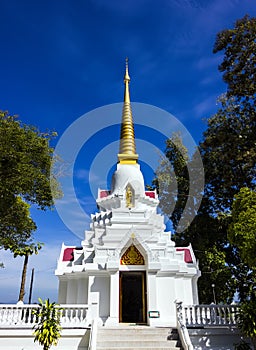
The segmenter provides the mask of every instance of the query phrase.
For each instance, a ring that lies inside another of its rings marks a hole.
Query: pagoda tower
[[[116,325],[120,323],[137,324],[145,324],[151,326],[176,326],[175,300],[179,300],[187,304],[198,304],[197,282],[200,272],[191,245],[187,247],[176,247],[171,238],[171,233],[165,231],[164,218],[157,211],[159,201],[156,191],[145,191],[144,179],[138,161],[138,156],[136,149],[133,118],[131,106],[129,89],[130,79],[128,69],[128,60],[126,66],[124,81],[124,97],[117,168],[112,177],[111,190],[98,190],[97,204],[99,209],[97,213],[91,215],[90,229],[85,232],[85,238],[81,243],[81,247],[67,246],[63,243],[55,274],[59,277],[59,295],[58,302],[62,304],[98,304],[98,316],[102,324],[111,325]]]

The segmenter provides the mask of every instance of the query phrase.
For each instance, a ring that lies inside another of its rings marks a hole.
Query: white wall
[[[39,346],[39,344],[34,342],[33,330],[29,329],[6,329],[0,328],[0,350],[42,350],[42,346]],[[89,335],[90,331],[86,329],[63,329],[61,333],[61,337],[56,348],[55,346],[51,347],[58,350],[87,350],[89,342]]]
[[[99,316],[104,322],[106,319],[110,314],[110,276],[108,275],[99,275],[94,277],[94,280],[90,287],[90,293],[98,293],[99,295]],[[116,302],[118,303],[118,299]]]

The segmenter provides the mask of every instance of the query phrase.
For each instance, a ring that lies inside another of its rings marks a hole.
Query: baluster
[[[12,309],[10,308],[9,307],[8,314],[9,314],[8,317],[10,321],[10,324],[14,323],[15,324],[22,324],[22,310],[23,312],[22,308],[16,307]]]
[[[16,313],[18,321],[18,323],[22,325],[25,324],[26,312],[26,308],[22,307],[18,308],[17,307]]]
[[[193,306],[191,306],[189,312],[190,310],[190,324],[195,324],[195,307]]]
[[[65,323],[68,324],[68,319],[69,315],[68,317],[69,310],[68,307],[66,308],[65,309]]]
[[[218,323],[217,318],[217,308],[215,304],[213,309],[214,311],[214,324],[217,324]]]
[[[205,317],[206,324],[211,324],[210,313],[210,308],[208,305],[206,308],[206,319]]]
[[[60,311],[60,319],[62,325],[64,322],[64,314],[65,310],[63,307]]]
[[[75,308],[74,312],[75,310],[75,322],[79,322],[79,316],[78,318],[79,309],[77,308]]]
[[[10,314],[10,310],[8,306],[6,309],[6,324],[9,324],[10,320],[12,323],[12,315]]]
[[[186,325],[189,324],[188,313],[188,308],[184,306],[183,310],[184,316],[183,318]]]
[[[204,313],[204,306],[200,307],[199,308],[199,312],[200,320],[200,324],[203,324],[204,323],[204,319],[203,315]]]
[[[209,307],[210,315],[210,319],[209,317],[210,321],[210,324],[215,324],[215,312],[213,311],[215,311],[213,306],[212,305]]]
[[[196,306],[194,306],[194,324],[198,324],[198,307]]]
[[[81,323],[81,308],[78,307],[77,310],[77,317],[78,323]]]
[[[66,321],[66,308],[63,308],[62,313],[62,319],[63,325]]]
[[[32,309],[30,305],[27,310],[28,311],[27,313],[26,324],[27,322],[30,326],[32,323]]]
[[[72,310],[69,306],[68,311],[68,323],[71,324],[72,322]]]
[[[83,321],[83,308],[79,308],[79,322],[82,323]]]
[[[230,306],[226,306],[225,308],[226,312],[227,323],[230,325],[231,323],[231,310]]]
[[[197,325],[200,324],[200,308],[201,307],[197,306],[195,308],[196,323]]]
[[[1,310],[1,314],[0,319],[1,324],[4,324],[5,322],[5,310],[4,306]]]
[[[226,312],[227,310],[225,306],[223,306],[223,312],[224,320],[224,324],[227,324],[227,313]]]
[[[231,305],[231,324],[234,325],[235,325],[235,309],[233,305]]]

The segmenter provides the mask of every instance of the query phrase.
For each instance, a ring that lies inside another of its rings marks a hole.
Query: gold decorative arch
[[[125,252],[122,256],[120,261],[121,265],[144,265],[145,263],[144,258],[135,245],[132,244]]]

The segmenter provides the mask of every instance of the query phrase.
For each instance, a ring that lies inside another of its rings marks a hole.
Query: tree
[[[231,222],[228,228],[228,238],[231,244],[236,247],[236,251],[240,258],[244,273],[240,273],[241,265],[235,271],[236,278],[240,281],[238,290],[240,298],[242,300],[241,309],[239,315],[239,327],[244,335],[251,338],[255,349],[256,349],[256,269],[256,259],[255,255],[256,245],[256,192],[247,188],[241,188],[238,194],[234,198],[232,209]]]
[[[24,262],[23,266],[21,282],[19,296],[18,301],[22,302],[24,301],[25,289],[26,275],[27,271],[28,259],[30,255],[34,254],[38,254],[39,251],[42,247],[42,243],[36,243],[38,244],[30,243],[31,244],[26,243],[28,244],[24,244],[17,246],[19,247],[10,246],[9,248],[13,253],[15,258],[18,256],[24,256]]]
[[[237,21],[234,28],[222,31],[217,36],[214,48],[215,53],[223,51],[224,55],[223,61],[219,68],[227,85],[227,93],[219,97],[219,108],[216,114],[208,119],[207,128],[199,145],[205,172],[205,191],[201,206],[197,215],[189,227],[181,232],[176,231],[173,237],[177,245],[186,245],[191,242],[196,256],[199,260],[202,276],[199,280],[199,292],[200,302],[207,303],[212,301],[212,290],[211,286],[214,281],[217,301],[231,302],[235,291],[238,290],[241,300],[246,300],[254,281],[253,272],[237,253],[238,248],[228,241],[228,229],[231,219],[231,208],[234,196],[244,187],[254,190],[256,183],[256,150],[255,145],[256,123],[256,76],[256,19],[247,16]],[[176,166],[175,174],[177,183],[184,186],[184,190],[178,190],[179,194],[171,198],[176,202],[174,212],[170,214],[174,204],[170,201],[165,202],[169,209],[162,205],[162,210],[167,213],[174,222],[174,228],[176,228],[175,220],[182,216],[184,201],[177,201],[178,197],[187,200],[188,186],[195,185],[188,182],[185,171]],[[177,162],[177,151],[173,147],[167,158],[172,162]],[[178,160],[178,165],[191,166],[190,161],[186,162]],[[168,185],[173,183],[167,177],[165,189],[169,192]],[[164,173],[159,170],[158,174],[164,177]],[[163,171],[166,167],[165,163],[161,164]],[[168,176],[173,177],[170,171]],[[169,198],[166,192],[164,197]],[[182,184],[184,177],[186,181]]]
[[[255,108],[255,92],[256,70],[256,18],[251,18],[247,15],[236,21],[234,28],[230,29],[226,29],[218,33],[215,43],[213,52],[216,53],[220,51],[224,51],[224,58],[222,62],[219,66],[219,70],[223,73],[223,80],[227,83],[228,89],[227,93],[228,97],[232,97],[236,96],[237,99],[241,99],[248,102],[250,99]]]
[[[256,350],[256,301],[255,299],[251,299],[241,305],[240,304],[240,309],[238,322],[238,326],[244,336],[251,338],[254,350]]]
[[[223,75],[223,79],[227,84],[227,93],[219,97],[220,107],[215,115],[208,120],[208,126],[199,145],[203,160],[206,180],[204,205],[206,204],[205,212],[210,213],[210,217],[218,224],[214,229],[216,233],[216,239],[215,244],[218,250],[225,253],[225,267],[223,271],[229,272],[233,278],[232,286],[225,284],[232,294],[235,287],[239,292],[240,300],[246,300],[255,281],[253,272],[238,253],[238,248],[235,243],[228,240],[228,227],[230,227],[232,205],[233,199],[239,192],[241,188],[246,187],[251,190],[255,190],[256,164],[255,135],[256,131],[256,87],[255,83],[256,61],[255,51],[256,45],[256,18],[245,17],[237,21],[234,28],[222,31],[217,36],[214,48],[214,52],[224,51],[224,58],[219,68]]]
[[[204,136],[204,140],[200,145],[206,166],[208,170],[207,189],[210,197],[213,193],[216,199],[215,203],[215,209],[221,210],[230,209],[234,195],[239,192],[240,188],[247,187],[251,189],[255,189],[256,163],[255,137],[256,129],[256,27],[256,18],[251,18],[247,15],[241,19],[237,20],[233,28],[224,30],[217,34],[213,53],[224,52],[223,62],[219,65],[219,69],[223,74],[223,79],[227,84],[227,93],[220,98],[221,106],[216,115],[211,118],[208,123],[208,128]]]
[[[238,248],[238,252],[242,259],[244,263],[248,265],[249,268],[253,268],[256,267],[256,254],[255,256],[256,248],[256,192],[251,190],[248,188],[241,188],[239,192],[235,197],[232,207],[232,220],[229,226],[228,231],[228,238],[231,244]]]
[[[256,121],[255,111],[252,113],[245,110],[241,110],[241,106],[237,104],[233,98],[228,99],[223,95],[220,99],[221,106],[216,114],[208,120],[208,129],[204,132],[203,139],[199,145],[204,164],[206,181],[205,194],[210,199],[209,203],[215,213],[226,211],[231,209],[234,195],[239,192],[240,188],[245,187],[254,188],[255,184],[256,168],[255,164],[256,154],[255,143]]]
[[[6,112],[0,111],[0,247],[7,249],[11,246],[16,247],[23,244],[31,238],[33,232],[37,226],[30,216],[29,205],[36,205],[39,209],[44,210],[52,206],[54,197],[58,197],[60,193],[57,180],[53,177],[52,181],[56,183],[56,190],[53,194],[50,187],[51,169],[51,165],[53,158],[53,148],[50,147],[49,142],[57,134],[53,132],[41,133],[37,128],[23,124],[16,116],[11,116]]]
[[[59,339],[61,335],[61,327],[60,323],[61,315],[61,308],[54,302],[50,303],[49,299],[43,301],[39,297],[39,303],[40,309],[39,314],[36,309],[34,312],[38,318],[38,323],[34,327],[35,331],[34,332],[35,337],[34,342],[39,342],[40,345],[43,346],[43,350],[49,350],[52,345],[57,345]]]
[[[54,199],[61,196],[61,192],[56,178],[51,171],[52,162],[54,161],[53,150],[49,145],[50,141],[57,133],[42,133],[35,127],[26,125],[20,122],[16,116],[11,116],[6,112],[0,111],[0,248],[8,249],[12,251],[15,256],[24,256],[24,260],[19,297],[19,301],[23,301],[25,292],[25,284],[28,259],[29,255],[36,253],[42,248],[40,243],[32,243],[33,239],[33,233],[37,227],[30,215],[30,205],[36,205],[38,209],[44,210],[51,207]]]
[[[8,196],[8,199],[5,195],[5,201],[4,198],[0,199],[0,203],[2,206],[0,209],[1,214],[0,219],[0,246],[6,249],[10,249],[10,247],[15,247],[29,239],[30,239],[32,232],[36,230],[36,225],[30,216],[29,204],[24,201],[20,196]],[[8,200],[8,205],[4,202]]]
[[[151,189],[156,188],[158,192],[160,201],[159,206],[160,208],[171,220],[175,229],[176,229],[181,218],[182,213],[185,207],[189,191],[189,176],[187,166],[189,159],[187,148],[184,146],[180,134],[174,133],[170,139],[166,140],[165,157],[161,158],[158,168],[156,170],[156,178],[153,180]]]

